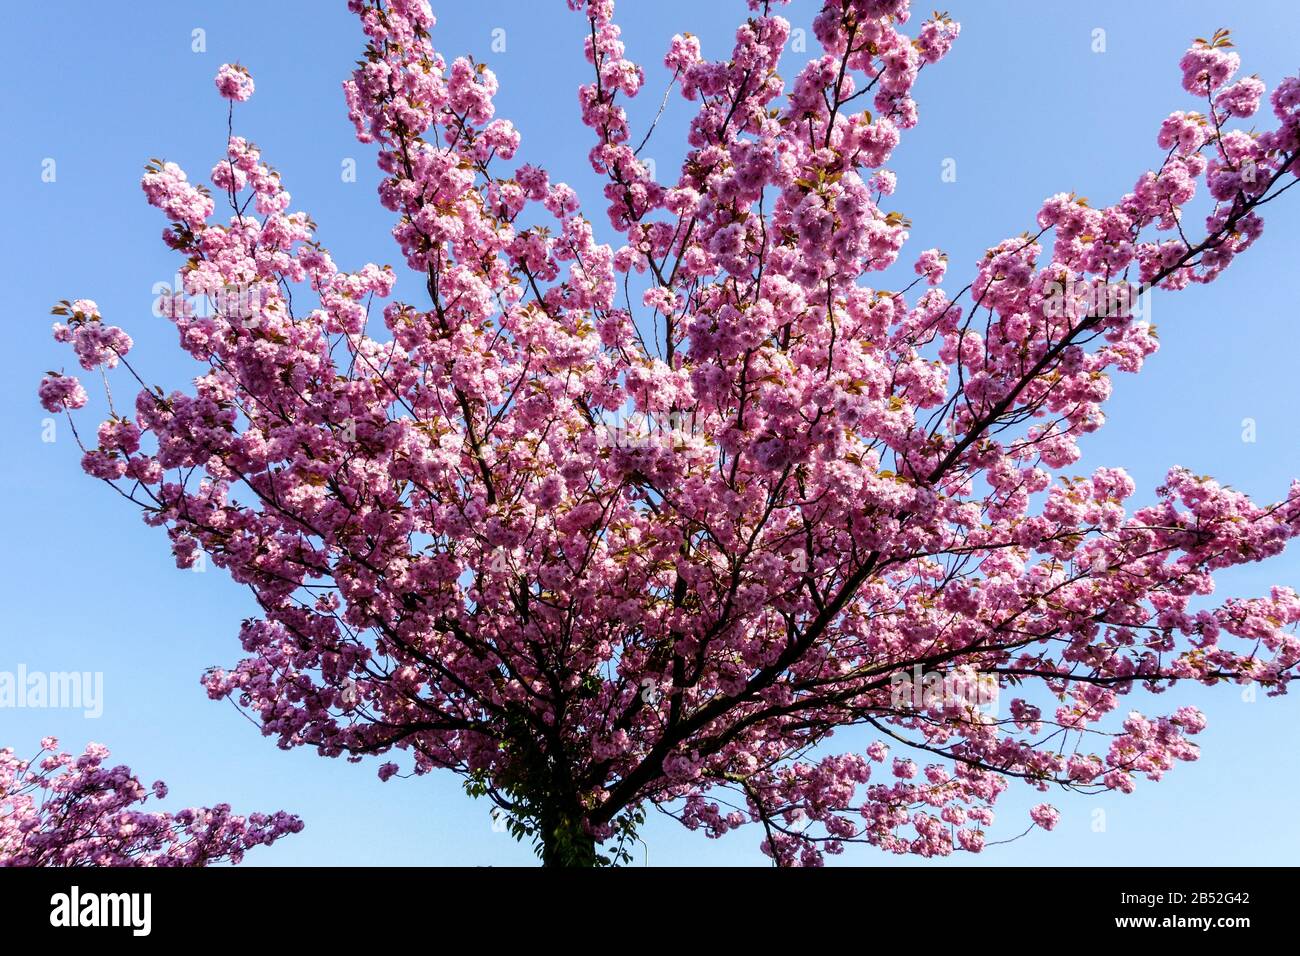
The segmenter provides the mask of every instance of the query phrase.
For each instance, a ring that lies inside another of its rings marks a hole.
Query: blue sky
[[[101,740],[147,779],[166,778],[176,805],[226,800],[242,810],[289,808],[308,822],[305,831],[249,858],[263,864],[529,864],[532,851],[491,828],[486,804],[468,799],[450,774],[379,784],[374,766],[279,751],[228,704],[208,701],[197,681],[204,667],[236,661],[238,621],[254,612],[250,597],[217,572],[177,572],[163,536],[108,490],[80,473],[76,448],[62,424],[53,443],[43,442],[36,382],[69,358],[49,337],[49,307],[60,298],[88,297],[135,338],[134,365],[168,389],[196,374],[167,322],[150,315],[155,283],[170,282],[179,261],[158,241],[163,221],[137,188],[142,165],[157,155],[204,179],[223,148],[225,109],[211,83],[219,64],[237,60],[253,71],[258,93],[236,111],[236,131],[257,142],[343,268],[397,261],[388,214],[376,204],[373,150],[354,141],[339,87],[362,48],[360,31],[340,0],[139,5],[79,2],[8,7],[3,50],[8,69],[0,104],[8,145],[0,154],[6,201],[0,251],[13,294],[5,317],[15,335],[1,352],[0,495],[5,545],[0,551],[0,671],[103,671],[104,714],[92,721],[71,710],[0,709],[0,744],[27,749],[52,732],[70,748]],[[1119,197],[1158,156],[1154,132],[1169,110],[1197,108],[1179,88],[1177,60],[1190,39],[1229,25],[1245,66],[1270,85],[1299,67],[1300,21],[1281,2],[1229,5],[1202,2],[1043,4],[951,1],[964,30],[951,55],[918,83],[921,125],[906,136],[892,163],[901,180],[892,205],[914,220],[910,255],[934,245],[948,251],[957,289],[984,248],[1028,228],[1043,197],[1071,189],[1100,203]],[[1269,206],[1264,238],[1214,286],[1157,295],[1152,306],[1163,347],[1139,377],[1119,377],[1106,428],[1085,440],[1083,466],[1123,465],[1146,497],[1175,463],[1271,501],[1300,470],[1294,338],[1300,201],[1289,196]],[[1239,687],[1195,688],[1150,703],[1156,713],[1193,701],[1211,717],[1199,760],[1128,796],[1051,795],[1064,817],[1056,831],[927,865],[1289,863],[1300,850],[1294,793],[1300,785],[1299,698],[1243,701]],[[592,138],[579,121],[575,90],[590,69],[580,55],[585,22],[558,0],[491,0],[439,4],[435,43],[448,57],[469,52],[493,66],[502,86],[496,105],[524,134],[519,161],[539,162],[576,188],[601,227],[605,202],[584,158]],[[632,112],[634,132],[645,130],[667,78],[659,62],[673,32],[695,32],[709,57],[724,56],[745,10],[741,0],[621,0],[619,14],[630,56],[647,66],[648,81]],[[752,828],[713,843],[653,815],[646,830],[649,864],[762,864]],[[1261,594],[1274,582],[1300,587],[1300,550],[1220,577],[1220,596]],[[645,151],[666,179],[680,156],[686,106],[676,99]],[[1001,802],[992,841],[1017,835],[1039,795],[1016,788]],[[871,865],[916,865],[856,847],[842,861]],[[810,27],[815,5],[798,0],[784,13],[796,27]],[[418,302],[419,285],[400,281],[396,294]],[[956,182],[940,181],[945,159],[956,160]],[[1258,440],[1242,442],[1245,418],[1254,419]],[[192,51],[193,30],[205,30],[206,52]],[[339,175],[348,158],[356,159],[356,183]],[[1105,30],[1105,53],[1092,52],[1098,28]],[[48,159],[55,160],[56,181],[41,180]],[[803,58],[787,53],[787,78]]]

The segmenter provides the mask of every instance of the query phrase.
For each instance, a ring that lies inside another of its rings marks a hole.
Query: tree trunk
[[[542,859],[544,867],[590,868],[598,866],[595,841],[586,831],[579,816],[557,813],[541,821]]]

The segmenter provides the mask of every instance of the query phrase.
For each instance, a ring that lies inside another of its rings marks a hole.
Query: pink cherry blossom
[[[221,96],[232,101],[245,102],[251,97],[254,91],[254,82],[251,75],[246,68],[237,64],[223,64],[219,69],[215,78],[215,84]]]
[[[921,253],[914,265],[914,271],[919,275],[924,276],[929,285],[937,285],[942,281],[947,268],[947,256],[937,249],[928,249]]]
[[[1049,804],[1043,803],[1031,808],[1030,815],[1034,823],[1046,830],[1053,830],[1060,818],[1060,812]]]
[[[42,406],[53,413],[67,409],[75,409],[83,407],[89,398],[77,378],[52,372],[43,379],[39,388],[39,395]]]

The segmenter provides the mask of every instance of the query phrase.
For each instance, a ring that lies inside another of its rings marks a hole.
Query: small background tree
[[[304,824],[296,817],[287,813],[235,815],[228,804],[182,810],[172,813],[140,809],[151,799],[165,799],[168,791],[164,781],[156,781],[147,789],[127,766],[105,766],[109,750],[92,742],[80,756],[60,751],[55,737],[43,738],[40,751],[31,759],[20,759],[11,748],[0,749],[0,867],[139,866],[205,866],[223,862],[240,863],[246,851],[258,845],[269,845],[286,834],[299,832]]]

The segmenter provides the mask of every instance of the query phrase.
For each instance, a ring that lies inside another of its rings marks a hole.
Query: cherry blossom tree
[[[1141,508],[1132,479],[1114,466],[1075,476],[1079,437],[1101,427],[1113,372],[1137,372],[1159,343],[1138,305],[1144,293],[1212,282],[1261,235],[1263,208],[1295,183],[1300,142],[1300,77],[1273,89],[1267,129],[1248,133],[1266,88],[1240,68],[1226,30],[1195,42],[1180,62],[1186,102],[1158,125],[1156,163],[1110,206],[1062,193],[1046,199],[1023,234],[996,241],[950,293],[942,251],[920,252],[910,285],[885,289],[871,279],[900,261],[910,222],[889,205],[892,150],[919,119],[913,84],[957,39],[960,25],[941,13],[917,24],[905,0],[827,0],[813,24],[821,55],[782,67],[790,26],[767,0],[750,0],[729,59],[708,62],[689,33],[671,38],[664,79],[693,105],[685,162],[662,184],[650,173],[624,107],[644,86],[643,67],[626,59],[611,0],[571,0],[592,78],[577,93],[607,204],[607,225],[583,216],[576,192],[519,155],[520,134],[494,112],[495,74],[464,56],[448,62],[433,46],[434,19],[424,0],[349,0],[368,42],[343,92],[358,138],[378,149],[381,201],[409,272],[372,264],[341,271],[252,141],[233,133],[206,190],[172,162],[151,162],[141,185],[170,223],[163,238],[184,260],[184,286],[164,304],[200,374],[187,389],[150,387],[126,359],[132,341],[86,298],[59,304],[55,332],[88,370],[120,367],[141,387],[132,408],[110,407],[82,464],[165,529],[180,567],[204,554],[252,592],[261,612],[240,628],[244,658],[203,676],[209,695],[234,701],[279,744],[357,760],[388,753],[380,777],[453,770],[553,866],[623,861],[651,808],[715,837],[748,825],[776,864],[816,864],[856,843],[929,856],[982,849],[997,797],[1016,781],[1038,790],[1125,791],[1195,756],[1204,717],[1192,706],[1146,717],[1135,699],[1179,683],[1255,683],[1280,695],[1300,662],[1300,597],[1282,586],[1262,597],[1208,601],[1218,570],[1275,556],[1300,529],[1300,484],[1269,505],[1177,467]],[[75,377],[51,372],[39,389],[46,409],[79,409],[88,399]],[[229,64],[216,79],[231,108],[254,92],[247,69]],[[1042,802],[1028,824],[1051,830],[1058,812]],[[960,687],[1011,695],[994,710]],[[1208,212],[1184,215],[1198,192]]]
[[[58,739],[46,737],[34,759],[19,759],[11,748],[0,749],[0,866],[205,866],[220,862],[239,863],[247,850],[303,829],[300,819],[286,813],[235,816],[228,805],[186,809],[174,814],[137,809],[150,799],[167,797],[166,783],[157,780],[147,789],[127,766],[106,766],[108,749],[92,742],[79,757],[58,750]]]

